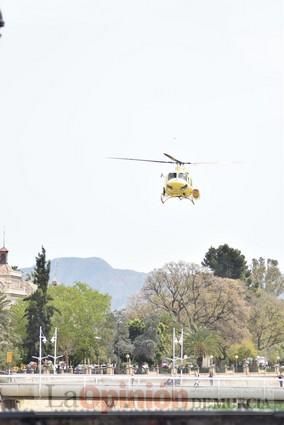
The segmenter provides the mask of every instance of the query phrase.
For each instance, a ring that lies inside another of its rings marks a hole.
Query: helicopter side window
[[[168,176],[168,180],[172,179],[177,177],[177,174],[175,173],[169,173]]]
[[[182,179],[187,180],[187,173],[180,173],[179,172],[178,177]]]

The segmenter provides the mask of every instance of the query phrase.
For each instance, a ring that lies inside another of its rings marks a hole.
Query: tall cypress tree
[[[37,290],[31,295],[25,299],[28,303],[25,314],[27,318],[27,336],[24,345],[26,356],[26,361],[31,361],[32,357],[38,355],[39,351],[39,330],[41,325],[43,334],[48,338],[50,331],[51,323],[51,319],[55,310],[55,308],[49,303],[53,300],[48,294],[48,287],[50,268],[50,261],[46,261],[46,252],[43,246],[41,251],[36,258],[36,265],[33,274],[33,283],[37,286]],[[44,352],[44,344],[42,347]]]

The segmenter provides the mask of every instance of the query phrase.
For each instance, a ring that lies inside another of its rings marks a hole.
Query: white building
[[[14,270],[11,266],[8,265],[8,251],[5,246],[0,249],[0,292],[4,293],[11,304],[15,303],[17,299],[26,297],[32,294],[37,288],[30,280],[24,280],[22,272],[18,270]]]

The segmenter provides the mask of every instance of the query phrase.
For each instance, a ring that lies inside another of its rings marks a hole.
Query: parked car
[[[86,366],[87,365],[79,364],[74,368],[74,373],[77,374],[85,374],[87,369]]]

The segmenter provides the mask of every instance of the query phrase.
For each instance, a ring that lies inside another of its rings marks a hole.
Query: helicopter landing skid
[[[175,198],[177,197],[175,196],[166,196],[163,194],[161,194],[161,199],[160,197],[162,204],[163,204],[170,199]],[[177,198],[180,200],[186,199],[190,201],[191,201],[194,206],[195,204],[194,200],[188,197],[184,196],[181,196]]]
[[[167,197],[163,194],[161,194],[161,198],[160,198],[163,205],[169,198],[170,200],[170,197]]]
[[[180,200],[186,199],[192,202],[193,205],[195,205],[195,203],[193,199],[185,196],[183,197],[179,197]]]

